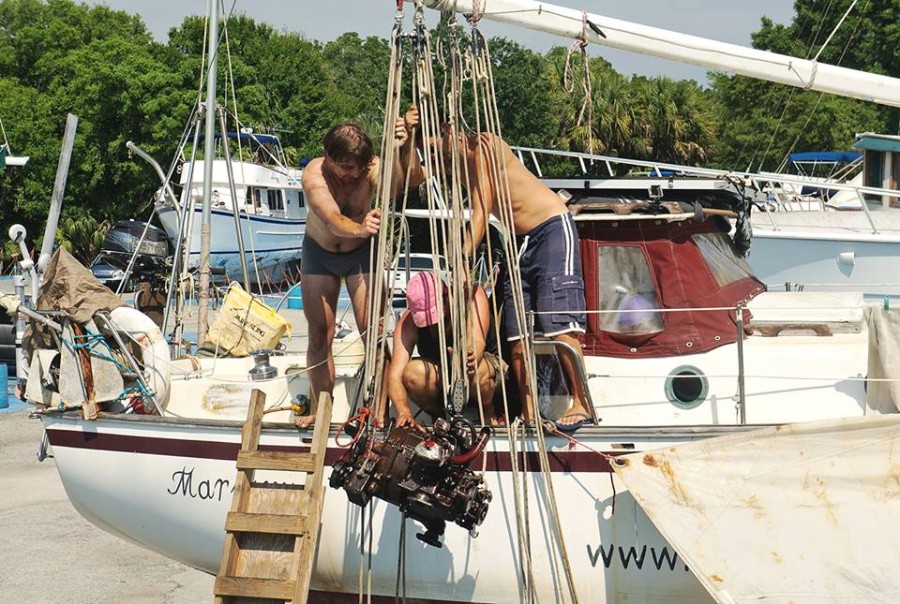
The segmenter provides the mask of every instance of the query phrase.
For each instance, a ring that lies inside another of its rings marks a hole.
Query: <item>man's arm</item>
[[[475,143],[473,158],[469,166],[469,183],[468,190],[472,205],[472,210],[470,228],[466,233],[466,239],[464,247],[464,253],[466,257],[472,257],[485,235],[487,223],[496,201],[496,191],[494,181],[497,173],[495,163],[502,159],[493,157],[492,150],[493,145],[498,139],[492,136],[482,135],[475,140],[469,139],[470,143]]]
[[[486,339],[490,326],[490,306],[485,293],[481,287],[477,286],[470,301],[467,322],[468,343],[466,370],[470,378],[474,375],[477,367],[483,358],[486,345]]]
[[[417,332],[412,320],[411,314],[408,310],[403,313],[396,326],[393,337],[393,346],[391,360],[388,375],[388,394],[397,411],[397,426],[416,425],[410,409],[408,394],[403,383],[403,373],[410,360],[412,352],[417,340]]]
[[[394,144],[400,148],[395,157],[392,174],[391,191],[391,198],[396,197],[406,185],[407,174],[409,170],[409,187],[411,188],[419,185],[427,179],[419,159],[417,151],[413,143],[414,131],[419,123],[419,115],[417,107],[413,105],[409,107],[404,117],[395,119]]]
[[[344,238],[367,238],[378,233],[379,219],[377,210],[369,211],[362,224],[343,215],[329,188],[321,171],[321,163],[311,169],[307,168],[303,177],[303,189],[308,207],[323,222],[330,232],[336,236]]]

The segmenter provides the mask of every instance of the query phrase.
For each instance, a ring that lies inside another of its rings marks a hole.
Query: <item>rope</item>
[[[593,155],[593,119],[592,115],[593,105],[592,85],[591,78],[589,60],[587,53],[588,41],[587,35],[588,21],[586,11],[582,11],[582,31],[580,37],[574,41],[568,50],[565,62],[563,78],[563,86],[566,92],[573,93],[575,83],[571,73],[571,61],[576,50],[580,50],[582,59],[582,83],[583,100],[576,121],[576,127],[582,125],[586,114],[587,140],[587,152]]]

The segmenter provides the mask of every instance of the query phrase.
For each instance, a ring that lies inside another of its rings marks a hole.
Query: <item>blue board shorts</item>
[[[322,247],[310,237],[304,237],[301,255],[301,274],[328,275],[339,278],[362,273],[369,273],[370,267],[370,242],[367,241],[357,249],[346,252],[330,252]]]
[[[549,218],[526,235],[516,238],[519,245],[519,265],[525,312],[535,311],[535,334],[550,337],[569,332],[584,333],[586,325],[584,288],[578,236],[574,220],[569,212]],[[511,341],[521,337],[517,320],[510,275],[508,271],[503,281],[504,311],[507,339]],[[528,320],[526,316],[525,325],[528,329]]]

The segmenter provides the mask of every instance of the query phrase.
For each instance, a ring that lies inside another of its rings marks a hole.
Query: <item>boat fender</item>
[[[141,359],[145,383],[155,394],[160,405],[165,405],[168,397],[171,374],[171,358],[168,346],[160,329],[150,317],[140,311],[130,307],[124,306],[115,309],[110,312],[110,316],[115,324],[122,330],[128,333],[131,337],[141,347]]]

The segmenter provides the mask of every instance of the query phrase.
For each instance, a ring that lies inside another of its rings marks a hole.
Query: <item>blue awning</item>
[[[261,144],[278,144],[279,140],[277,136],[265,134],[229,131],[225,133],[228,139],[239,139],[243,141],[256,141]],[[217,140],[222,138],[222,133],[218,131],[214,135]],[[205,139],[205,133],[201,132],[200,135],[200,140]]]
[[[857,152],[831,151],[823,152],[808,152],[794,153],[789,156],[790,161],[795,162],[826,162],[849,163],[858,159],[861,157],[861,153]]]

